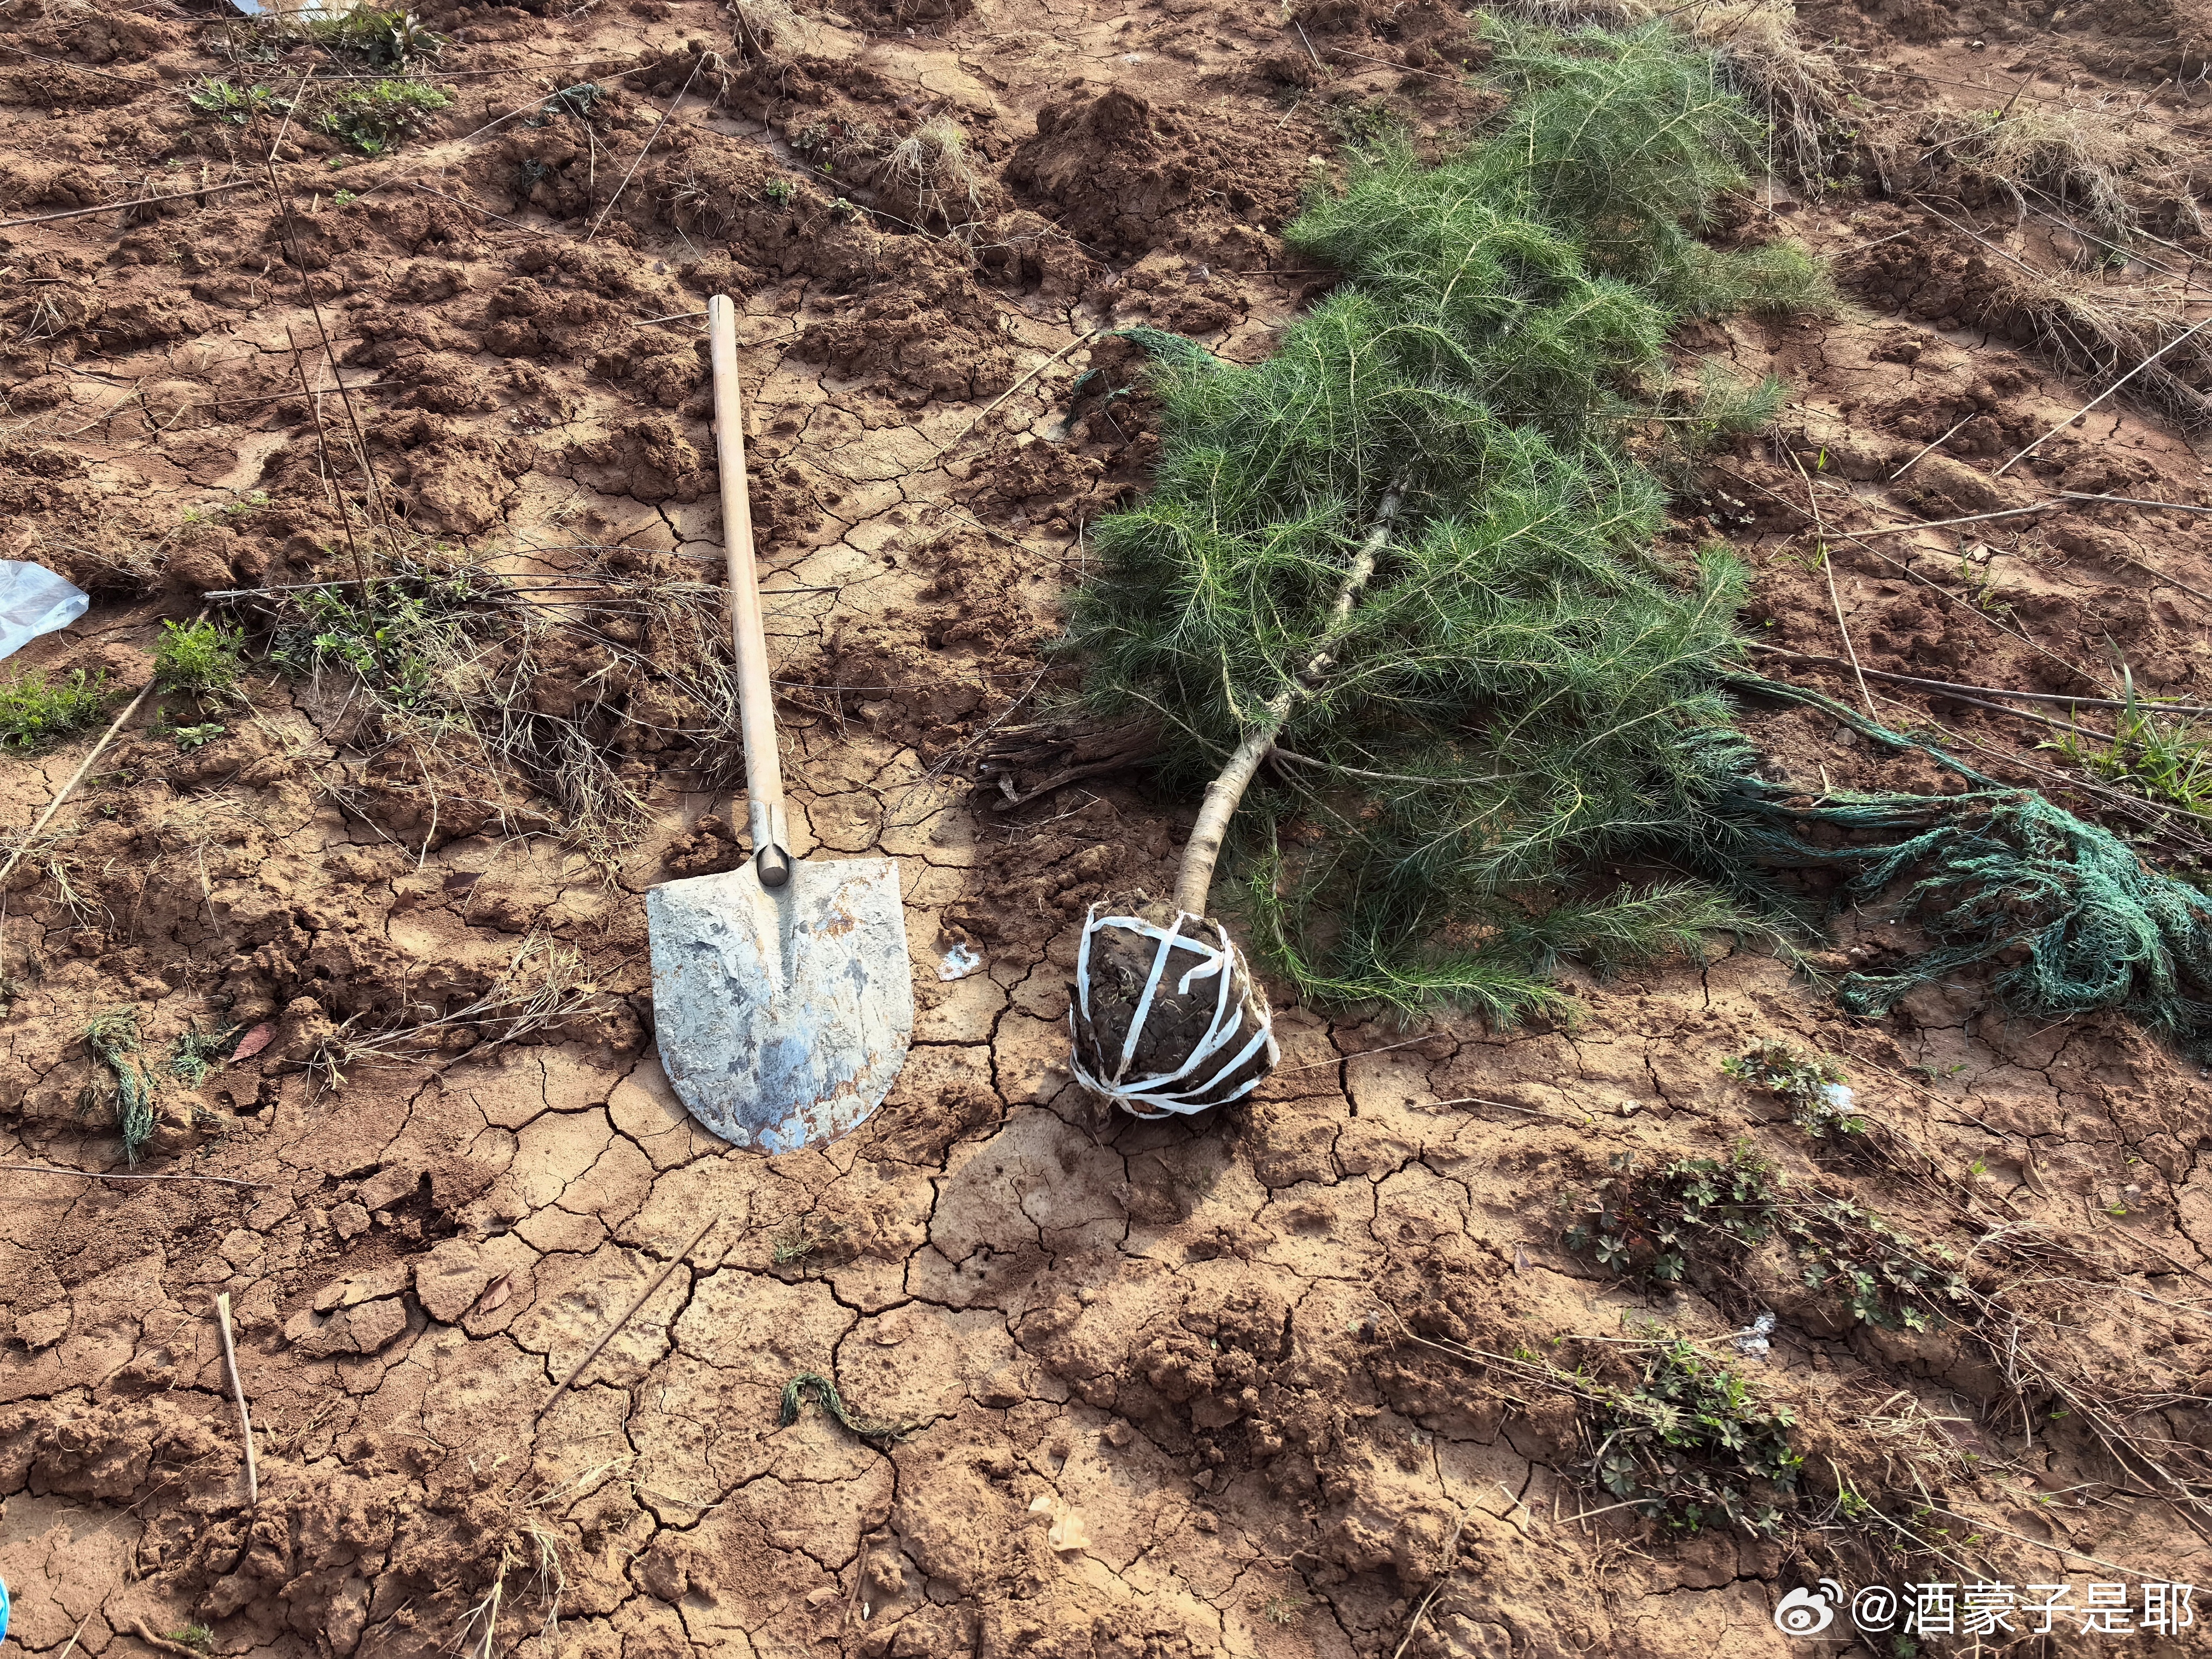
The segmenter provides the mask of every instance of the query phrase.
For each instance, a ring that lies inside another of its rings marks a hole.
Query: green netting
[[[1977,964],[1996,963],[1993,985],[2019,1011],[2050,1017],[2122,1009],[2197,1058],[2212,1054],[2212,897],[2150,867],[2122,839],[2061,809],[2035,793],[2004,787],[1939,750],[1889,730],[1841,704],[1802,689],[1746,676],[1745,689],[1816,705],[1873,738],[1899,749],[1919,749],[1979,787],[1952,796],[1842,794],[1794,802],[1774,787],[1748,781],[1733,815],[1750,856],[1797,867],[1821,862],[1852,872],[1845,893],[1860,902],[1882,902],[1901,918],[1910,917],[1935,945],[1889,973],[1848,975],[1838,986],[1839,1000],[1854,1013],[1884,1014],[1914,988]],[[1870,845],[1819,846],[1809,840],[1815,825],[1878,837]]]
[[[1795,248],[1711,249],[1696,237],[1758,130],[1715,82],[1712,58],[1664,27],[1568,36],[1492,24],[1496,70],[1519,94],[1497,130],[1436,166],[1389,154],[1288,228],[1290,247],[1346,276],[1257,366],[1227,365],[1175,337],[1139,330],[1164,409],[1162,454],[1152,495],[1096,527],[1099,562],[1076,600],[1067,642],[1088,664],[1083,702],[1098,717],[1151,719],[1165,735],[1164,779],[1192,794],[1290,697],[1274,758],[1237,819],[1244,906],[1264,952],[1310,997],[1415,1007],[1449,1000],[1503,1020],[1559,1002],[1550,975],[1568,957],[1607,965],[1693,946],[1716,929],[1804,936],[1778,867],[1843,866],[1862,901],[1898,886],[1936,947],[1909,967],[1844,982],[1850,1006],[1885,1009],[1914,983],[1995,958],[2001,988],[2021,1007],[2054,1013],[2122,1006],[2185,1042],[2203,1032],[2207,900],[2149,870],[2111,835],[1942,757],[1977,786],[1954,798],[1880,797],[1795,807],[1759,780],[1727,692],[1747,678],[1735,619],[1747,577],[1723,548],[1668,567],[1650,555],[1668,501],[1662,476],[1705,441],[1770,420],[1781,388],[1735,383],[1717,365],[1671,374],[1667,343],[1690,316],[1826,304],[1824,279]],[[1370,577],[1349,592],[1360,548],[1381,520],[1389,532]],[[1814,826],[1873,833],[1879,846],[1820,846]]]

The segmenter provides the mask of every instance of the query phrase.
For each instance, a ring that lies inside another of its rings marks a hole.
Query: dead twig
[[[2212,323],[2210,316],[2195,324],[2131,368],[2102,392],[2043,434],[1995,470],[1992,477],[2000,477],[2047,441],[2087,415],[2138,375]]]
[[[662,129],[687,94],[700,72],[710,59],[720,62],[718,54],[708,52],[702,55],[695,64],[683,87],[656,123],[633,161],[583,240],[587,244],[593,240],[617,204]]]
[[[1456,1516],[1452,1531],[1445,1547],[1443,1566],[1417,1608],[1404,1638],[1394,1652],[1393,1659],[1401,1659],[1423,1624],[1431,1604],[1455,1567],[1458,1545],[1464,1527],[1464,1513]]]
[[[1809,509],[1814,526],[1819,556],[1841,639],[1863,702],[1870,716],[1875,714],[1874,702],[1857,657],[1855,646],[1847,626],[1834,574],[1833,562],[1826,544],[1826,531],[1813,480],[1794,449],[1783,446],[1806,486]]]
[[[310,388],[301,355],[289,325],[285,332],[294,356],[295,371],[313,423],[319,457],[339,517],[354,569],[362,606],[365,611],[371,604],[365,568],[345,503],[330,461],[318,395]]]
[[[184,1659],[204,1659],[202,1650],[182,1643],[154,1633],[143,1619],[133,1619],[129,1627],[131,1633],[158,1652],[179,1656]]]
[[[300,257],[291,211],[274,171],[273,157],[283,137],[282,127],[276,140],[261,158],[268,188],[278,210],[281,240],[288,260],[299,274],[303,295],[316,323],[319,337],[352,431],[370,502],[380,526],[388,532],[390,525],[362,428],[343,377],[307,266]],[[294,95],[295,106],[309,77],[304,75]],[[288,126],[291,117],[289,109],[285,119]]]
[[[215,1304],[230,1390],[240,1417],[245,1455],[245,1466],[249,1507],[258,1507],[258,1498],[257,1462],[248,1407],[236,1362],[230,1312],[230,1297],[227,1291],[217,1294]]]
[[[1023,376],[930,456],[918,471],[925,471],[935,465],[941,458],[957,445],[1001,405],[1036,379],[1054,362],[1105,331],[1095,328],[1066,343]]]
[[[196,198],[242,187],[255,182],[251,179],[240,179],[184,191],[116,202],[35,216],[0,221],[0,229],[71,219],[78,217]]]
[[[630,1306],[611,1324],[552,1392],[533,1415],[533,1422],[541,1419],[585,1371],[615,1336],[621,1332],[721,1218],[713,1215],[703,1224],[687,1243],[668,1261]]]
[[[1951,428],[1917,452],[1892,475],[1887,482],[1893,483],[1903,477],[1915,465],[1979,414],[1981,410],[1974,410],[1962,418]]]
[[[2178,714],[2212,714],[2212,705],[2171,703],[2148,699],[2124,700],[2012,690],[1943,681],[1875,670],[1863,670],[1867,678],[1944,693],[1961,693],[2073,707],[2123,709],[2135,708],[2151,713]],[[1841,667],[1849,665],[1839,659],[1794,651],[1753,640],[1747,642],[1751,650],[1808,662]]]
[[[2055,499],[2023,507],[1931,521],[1906,523],[1867,530],[1840,532],[1858,539],[1866,539],[1917,531],[1948,527],[1988,520],[2005,519],[2046,511],[2066,505],[2063,500]]]

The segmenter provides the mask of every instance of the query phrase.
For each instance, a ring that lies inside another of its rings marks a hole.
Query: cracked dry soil
[[[1970,1250],[2005,1229],[2070,1240],[2106,1275],[2058,1338],[2102,1370],[2145,1431],[2203,1446],[2212,1386],[2212,1087],[2142,1033],[2111,1019],[2009,1021],[1973,984],[1931,987],[1886,1021],[1852,1021],[1784,966],[1754,954],[1578,987],[1573,1025],[1501,1034],[1441,1019],[1409,1033],[1285,1007],[1283,1069],[1248,1107],[1170,1126],[1104,1117],[1061,1070],[1066,978],[1082,908],[1109,886],[1165,880],[1188,818],[1124,769],[1035,791],[968,793],[978,746],[1043,683],[1039,648],[1084,558],[1081,532],[1139,485],[1157,444],[1133,349],[1100,338],[994,400],[1080,333],[1146,322],[1249,361],[1327,274],[1287,269],[1277,234],[1346,112],[1385,106],[1428,142],[1489,108],[1468,17],[1436,0],[859,0],[741,51],[730,12],[702,2],[424,6],[450,40],[434,71],[459,101],[388,156],[292,129],[278,148],[297,263],[260,184],[155,209],[10,226],[2,268],[9,415],[0,441],[8,556],[37,558],[100,597],[22,659],[145,684],[157,624],[207,591],[342,575],[319,419],[352,512],[368,512],[299,265],[355,392],[380,490],[410,529],[556,572],[574,549],[641,580],[719,580],[702,327],[693,312],[738,295],[759,522],[799,850],[897,858],[921,1004],[911,1059],[860,1133],[824,1152],[763,1162],[694,1128],[651,1051],[641,892],[732,859],[708,721],[667,663],[599,653],[554,665],[553,704],[611,695],[629,717],[602,729],[653,826],[609,861],[351,749],[343,700],[309,683],[258,679],[222,737],[189,754],[142,719],[7,894],[0,1133],[9,1161],[123,1167],[82,1035],[92,1013],[125,1003],[151,1052],[192,1025],[270,1024],[259,1054],[163,1084],[149,1168],[255,1184],[106,1183],[10,1173],[0,1206],[0,1564],[26,1652],[1545,1656],[1782,1653],[1770,1615],[1790,1586],[1896,1577],[1878,1534],[1835,1521],[1838,1491],[1912,1495],[2018,1583],[2115,1575],[2212,1583],[2199,1522],[2005,1379],[1954,1331],[1909,1336],[1842,1321],[1784,1276],[1762,1385],[1800,1418],[1809,1506],[1774,1542],[1713,1529],[1670,1540],[1618,1513],[1586,1483],[1589,1444],[1565,1397],[1492,1382],[1403,1330],[1624,1374],[1607,1340],[1650,1320],[1723,1339],[1747,1310],[1686,1291],[1644,1297],[1560,1248],[1560,1194],[1588,1190],[1611,1158],[1713,1154],[1746,1136],[1804,1180]],[[2004,262],[2043,269],[2052,245],[1852,183],[1744,199],[1724,233],[1781,230],[1832,257],[1852,307],[1834,321],[1713,326],[1686,343],[1788,378],[1799,398],[1778,437],[1717,458],[1680,548],[1718,534],[1759,571],[1750,626],[1851,696],[1825,579],[1803,556],[1831,536],[1838,601],[1867,667],[1980,684],[2081,690],[2108,649],[2139,685],[2212,694],[2206,518],[2123,503],[1953,531],[1832,539],[2039,500],[2056,489],[2194,504],[2208,489],[2195,453],[2124,400],[1992,478],[1992,465],[2086,400],[2005,300]],[[191,5],[0,7],[0,198],[10,216],[258,176],[253,131],[193,115],[181,89],[219,71],[235,27]],[[2033,97],[2137,100],[2144,143],[2203,155],[2197,12],[2143,0],[2069,20],[2047,8],[1863,0],[1806,9],[1866,99],[1890,112],[1980,107],[2025,74]],[[453,1007],[493,983],[523,938],[580,953],[598,993],[584,1012],[484,1056],[310,1066],[336,1030]],[[1778,1105],[1720,1063],[1779,1035],[1841,1057],[1871,1115],[1928,1173],[1817,1159]],[[1808,787],[1926,787],[1820,715],[1752,712],[1773,763]],[[2038,731],[1896,687],[1887,718],[1934,714],[1984,765],[2032,758]],[[965,134],[973,184],[946,190],[882,165],[882,137],[950,119]],[[228,1292],[260,1446],[258,1507],[246,1500],[211,1306]],[[83,757],[82,739],[0,770],[0,814],[26,828]],[[708,1214],[726,1218],[543,1417],[553,1386]],[[864,1416],[917,1426],[868,1440],[810,1406],[788,1427],[778,1396],[796,1373],[830,1376]],[[1831,966],[1900,947],[1878,915],[1845,927]],[[607,89],[590,123],[526,115],[559,88]],[[965,942],[981,971],[940,981],[945,951]]]

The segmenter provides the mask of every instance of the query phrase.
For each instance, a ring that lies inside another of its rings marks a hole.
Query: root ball
[[[1150,1119],[1200,1111],[1246,1096],[1273,1070],[1280,1054],[1267,1000],[1224,925],[1136,892],[1093,904],[1087,917],[1070,1000],[1073,1073],[1084,1086],[1137,1116]]]

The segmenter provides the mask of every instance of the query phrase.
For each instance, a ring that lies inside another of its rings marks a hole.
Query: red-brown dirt
[[[882,3],[790,16],[761,1],[424,6],[453,106],[374,159],[274,111],[237,126],[186,103],[203,76],[283,88],[331,59],[188,4],[0,6],[0,556],[40,560],[95,592],[92,613],[19,660],[143,687],[160,629],[223,591],[347,578],[347,526],[378,545],[468,547],[510,573],[579,570],[713,599],[720,534],[700,307],[734,295],[796,848],[899,860],[920,1006],[911,1059],[878,1115],[830,1151],[765,1162],[691,1126],[653,1057],[641,890],[732,862],[730,746],[681,635],[611,600],[537,649],[529,710],[595,746],[643,816],[622,834],[579,836],[546,782],[483,772],[451,733],[378,738],[338,678],[256,672],[204,744],[179,747],[188,705],[155,698],[15,869],[0,923],[0,1160],[125,1172],[112,1078],[82,1041],[94,1017],[128,1006],[149,1061],[191,1030],[258,1033],[198,1084],[163,1070],[142,1173],[226,1180],[125,1183],[0,1171],[0,1565],[27,1653],[1034,1656],[1782,1654],[1773,1610],[1791,1588],[1942,1571],[1868,1517],[1862,1499],[2027,1583],[2212,1579],[2202,1490],[2160,1492],[1955,1329],[1912,1334],[1851,1322],[1778,1268],[1772,1355],[1741,1369],[1797,1415],[1808,1494],[1777,1538],[1655,1530],[1589,1482],[1593,1443],[1570,1398],[1435,1346],[1549,1357],[1613,1384],[1651,1321],[1721,1347],[1751,1311],[1718,1293],[1646,1294],[1563,1247],[1564,1208],[1622,1159],[1717,1156],[1746,1137],[1792,1174],[1964,1255],[2032,1235],[2099,1289],[2045,1338],[2091,1370],[2142,1437],[2209,1445],[2212,1086],[2124,1021],[2009,1019],[1976,981],[1927,987],[1886,1020],[1851,1020],[1802,975],[1747,951],[1575,986],[1579,1018],[1500,1035],[1451,1018],[1406,1031],[1276,999],[1284,1066],[1251,1103],[1167,1126],[1108,1115],[1069,1083],[1064,1023],[1077,922],[1108,891],[1166,889],[1189,814],[1125,768],[969,788],[997,730],[1031,720],[1087,525],[1143,485],[1158,443],[1133,348],[1088,330],[1143,322],[1247,362],[1328,278],[1284,258],[1282,224],[1383,115],[1435,145],[1492,109],[1468,15],[1443,3]],[[2212,362],[2177,351],[2154,403],[2121,395],[1995,477],[2106,383],[2061,327],[2089,301],[2202,315],[2205,29],[2199,7],[1832,3],[1796,20],[1838,76],[1830,179],[1746,191],[1717,234],[1792,234],[1832,260],[1847,304],[1833,319],[1705,327],[1682,346],[1791,384],[1781,428],[1712,460],[1662,556],[1723,538],[1751,560],[1762,667],[1856,702],[1844,634],[1867,669],[2050,692],[2212,694],[2212,479],[2184,429]],[[2075,218],[1960,170],[1942,125],[2012,99],[2120,131],[2118,178],[2148,236],[2106,263]],[[1721,1063],[1776,1036],[1836,1056],[1903,1164],[1829,1158]],[[1777,773],[1814,789],[1938,787],[1932,763],[1885,761],[1825,715],[1752,706],[1745,720]],[[2047,726],[1884,682],[1869,695],[2007,780],[2069,787]],[[386,1042],[510,985],[518,961],[566,963],[556,1008],[512,1043],[480,1016]],[[10,851],[88,750],[83,738],[0,765]],[[259,1504],[249,1508],[212,1300],[228,1293],[258,1445]],[[726,1218],[549,1412],[554,1385],[708,1214]],[[868,1438],[779,1400],[802,1371],[909,1434]],[[2185,866],[2206,843],[2075,789],[2062,796]],[[1868,914],[1815,966],[1881,961],[1907,932]],[[2063,498],[2135,497],[1905,534],[1863,534]],[[36,216],[214,184],[222,194],[72,219]],[[585,114],[544,100],[587,82],[605,90]],[[235,611],[268,645],[269,600]]]

